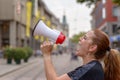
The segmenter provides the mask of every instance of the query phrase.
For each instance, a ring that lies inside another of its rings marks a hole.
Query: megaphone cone
[[[56,30],[53,30],[51,29],[47,26],[46,26],[42,20],[39,20],[37,24],[35,26],[33,30],[32,35],[34,36],[38,35],[39,36],[43,36],[49,38],[51,41],[56,43],[57,44],[62,44],[64,41],[66,37],[65,36],[63,33]]]

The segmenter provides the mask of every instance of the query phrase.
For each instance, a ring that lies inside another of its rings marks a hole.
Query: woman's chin
[[[79,53],[75,53],[76,56],[79,56]]]
[[[84,55],[80,53],[75,53],[76,56],[78,56],[82,57]]]

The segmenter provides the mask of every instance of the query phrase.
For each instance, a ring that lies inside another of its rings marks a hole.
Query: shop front
[[[9,22],[5,21],[1,23],[0,26],[0,45],[1,43],[0,48],[10,45],[9,44]]]
[[[112,48],[116,49],[120,51],[120,33],[119,35],[111,36],[110,39],[111,44]]]

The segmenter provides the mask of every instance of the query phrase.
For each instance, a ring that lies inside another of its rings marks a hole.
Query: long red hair
[[[104,65],[105,76],[105,80],[120,80],[120,61],[119,57],[120,59],[120,54],[117,50],[111,49],[108,50],[109,46],[110,46],[110,42],[108,37],[107,34],[100,30],[96,29],[94,30],[93,31],[95,36],[92,38],[93,42],[93,43],[97,45],[97,50],[95,54],[96,59],[103,59],[104,57],[104,61],[105,67]]]

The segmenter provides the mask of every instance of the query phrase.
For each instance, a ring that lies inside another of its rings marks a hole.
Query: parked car
[[[52,55],[58,55],[60,53],[56,50],[53,50],[52,53]]]
[[[120,48],[115,48],[119,51],[120,51]]]
[[[35,50],[34,56],[37,57],[38,56],[42,56],[42,54],[41,50]]]

